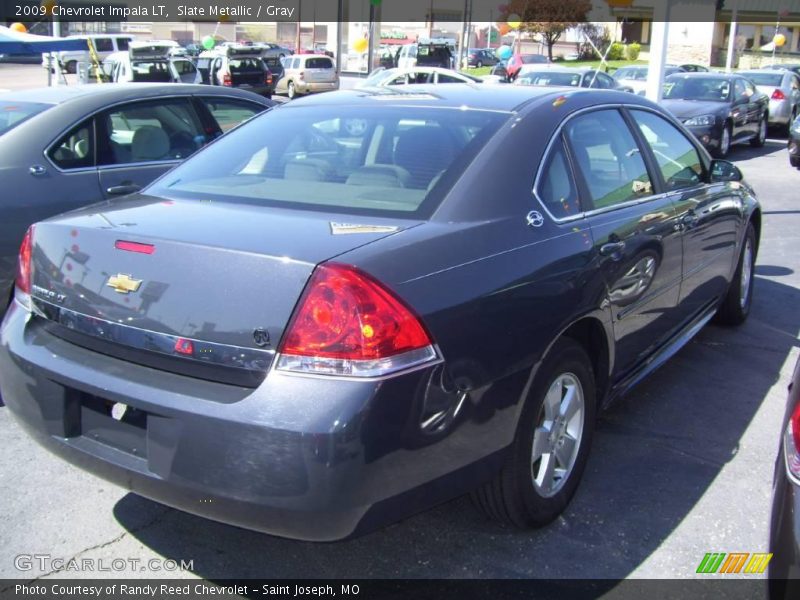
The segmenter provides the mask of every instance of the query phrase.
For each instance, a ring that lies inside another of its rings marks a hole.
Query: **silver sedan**
[[[751,80],[761,92],[769,96],[769,125],[780,127],[787,130],[800,112],[800,77],[790,70],[778,69],[771,70],[761,69],[762,70],[741,71],[741,75]]]

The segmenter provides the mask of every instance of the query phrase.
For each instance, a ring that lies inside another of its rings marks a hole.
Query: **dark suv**
[[[245,46],[230,46],[222,49],[204,52],[197,58],[197,66],[202,82],[206,84],[245,89],[270,98],[274,92],[276,79],[261,56],[261,51],[256,48]]]

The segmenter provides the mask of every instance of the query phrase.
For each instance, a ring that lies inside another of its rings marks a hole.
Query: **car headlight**
[[[715,121],[714,115],[701,115],[684,120],[684,125],[689,127],[696,126],[709,126],[714,125]]]

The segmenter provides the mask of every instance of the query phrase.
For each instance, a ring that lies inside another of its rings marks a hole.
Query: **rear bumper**
[[[339,81],[329,82],[315,82],[295,81],[295,85],[297,92],[304,94],[338,90],[339,86]]]
[[[510,411],[489,423],[470,420],[468,406],[450,429],[432,437],[419,431],[418,419],[438,369],[436,365],[379,382],[334,381],[271,373],[256,390],[203,381],[130,363],[81,348],[54,336],[14,302],[0,330],[0,389],[4,402],[31,436],[50,451],[84,469],[136,493],[182,510],[223,522],[286,537],[315,541],[337,540],[381,526],[458,495],[492,476],[501,463],[507,437],[490,431],[501,423],[511,424]],[[129,406],[121,421],[110,415],[121,408],[118,402]]]
[[[770,100],[768,121],[770,125],[785,125],[789,124],[791,117],[791,103],[785,100]]]
[[[770,600],[788,600],[800,597],[800,488],[789,480],[785,468],[783,452],[782,449],[777,459],[771,518],[769,552],[774,554],[769,564]]]

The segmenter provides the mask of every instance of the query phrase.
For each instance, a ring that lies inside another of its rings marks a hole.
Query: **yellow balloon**
[[[21,23],[17,22],[11,24],[9,28],[14,31],[22,33],[26,33],[27,29],[25,25]]]
[[[219,15],[218,23],[226,23],[230,21],[230,16],[229,16],[226,14],[221,14],[223,15]]]
[[[776,47],[780,47],[784,45],[786,42],[786,37],[782,34],[778,34],[774,36],[773,41]]]
[[[521,24],[521,18],[518,14],[514,13],[508,16],[507,21],[508,26],[515,30],[519,28]]]
[[[41,7],[45,9],[45,13],[49,16],[53,16],[54,10],[57,4],[55,0],[45,0],[41,3]]]
[[[356,52],[361,53],[368,51],[368,38],[359,38],[354,42],[352,47]]]

